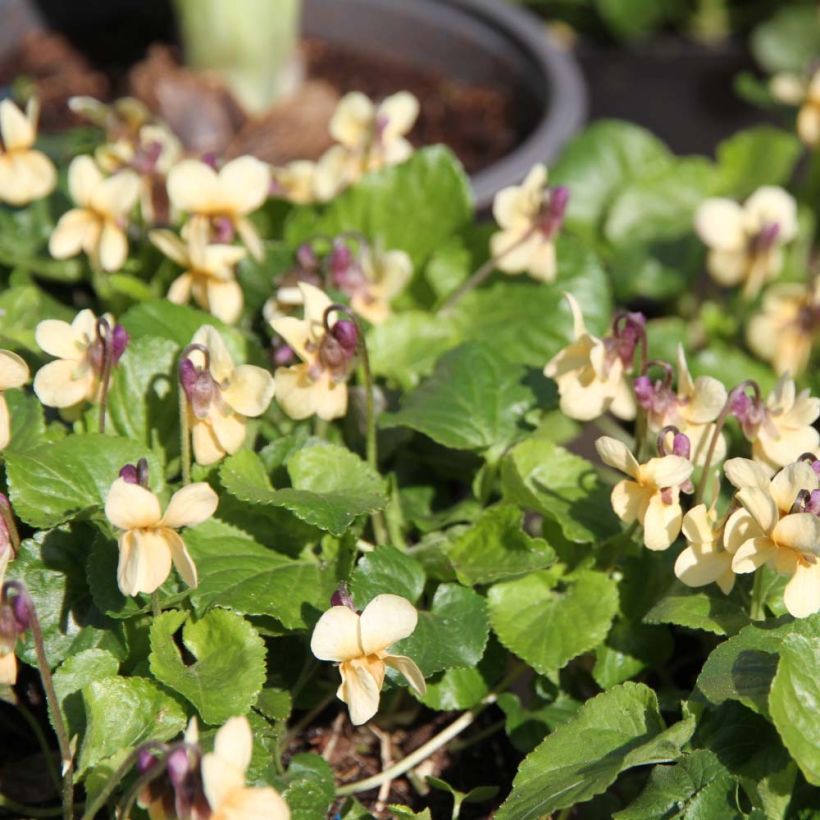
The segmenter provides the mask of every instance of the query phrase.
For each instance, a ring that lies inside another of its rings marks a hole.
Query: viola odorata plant
[[[212,516],[218,506],[218,497],[207,483],[199,482],[186,486],[174,493],[164,513],[159,499],[147,486],[145,468],[140,469],[140,465],[126,465],[109,489],[105,502],[105,514],[110,524],[119,530],[118,538],[119,558],[117,573],[117,583],[122,594],[128,596],[153,593],[167,580],[173,565],[187,586],[194,589],[198,584],[197,569],[178,530],[204,522]]]
[[[12,423],[7,402],[3,394],[5,390],[20,388],[28,382],[30,375],[28,365],[20,356],[11,351],[5,350],[0,350],[0,452],[10,443]]]
[[[235,267],[246,255],[245,249],[237,245],[209,243],[210,232],[208,224],[201,221],[189,227],[186,242],[172,231],[164,229],[151,231],[149,235],[151,242],[185,271],[173,281],[166,297],[176,304],[186,304],[192,299],[201,308],[227,324],[235,323],[241,314],[244,302],[243,291],[235,277]]]
[[[752,299],[760,292],[761,288],[780,273],[783,262],[783,247],[794,239],[797,233],[797,211],[795,199],[785,190],[776,186],[764,186],[755,191],[742,205],[728,198],[714,198],[704,201],[698,209],[695,218],[695,228],[700,238],[708,248],[707,267],[710,274],[717,283],[725,287],[741,286],[745,298]]]
[[[253,365],[235,365],[222,337],[214,326],[204,325],[195,333],[190,344],[183,353],[179,368],[180,383],[185,399],[187,417],[192,439],[194,458],[198,465],[209,465],[221,460],[225,455],[237,452],[245,444],[247,420],[263,415],[274,395],[275,386],[273,376],[266,369]]]
[[[264,244],[249,216],[263,205],[268,196],[271,182],[270,170],[266,164],[251,156],[242,156],[225,163],[218,171],[203,161],[185,158],[171,168],[167,177],[167,190],[172,208],[191,217],[183,229],[183,238],[187,238],[188,231],[195,231],[198,223],[204,223],[209,229],[209,239],[221,245],[231,242],[237,234],[253,258],[260,262],[264,257]]]
[[[276,399],[286,414],[295,419],[304,419],[315,415],[327,421],[346,415],[348,398],[347,381],[356,358],[359,346],[359,337],[357,325],[348,319],[339,318],[332,302],[324,292],[310,284],[299,283],[298,288],[302,296],[304,315],[302,319],[291,316],[282,316],[272,319],[272,328],[302,361],[289,367],[280,367],[275,371]]]
[[[10,98],[0,101],[0,135],[2,142],[0,153],[0,200],[15,206],[21,206],[46,197],[54,190],[57,179],[57,172],[53,163],[44,153],[34,148],[37,136],[39,104],[35,98],[30,98],[24,114]]]
[[[321,616],[314,628],[311,639],[311,651],[320,660],[337,662],[342,681],[336,696],[348,705],[351,720],[354,725],[364,724],[376,715],[387,667],[393,668],[403,675],[414,689],[422,696],[426,690],[425,678],[412,658],[389,653],[390,646],[414,633],[419,614],[408,600],[393,594],[377,595],[359,614],[348,597],[339,605],[334,605]]]

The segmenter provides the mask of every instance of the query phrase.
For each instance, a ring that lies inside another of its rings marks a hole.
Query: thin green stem
[[[64,817],[69,820],[73,817],[73,755],[71,750],[70,741],[63,718],[45,651],[43,635],[36,609],[32,603],[30,613],[30,629],[34,644],[39,669],[45,692],[50,713],[57,737],[62,760],[63,784],[63,799]]]
[[[765,603],[764,599],[765,595],[764,576],[762,571],[758,570],[755,574],[752,592],[750,608],[750,619],[758,621],[765,620]]]
[[[186,486],[191,483],[191,445],[188,415],[188,403],[186,394],[181,383],[178,385],[179,407],[180,431],[180,450],[182,481],[183,485]]]
[[[133,749],[114,773],[109,778],[102,790],[100,791],[91,805],[86,808],[81,820],[92,820],[96,815],[106,804],[111,795],[117,786],[128,773],[137,761],[140,750],[146,748],[147,744],[144,744],[138,748]],[[161,745],[157,743],[155,748],[162,749]]]
[[[43,808],[37,808],[24,805],[17,802],[1,794],[0,795],[0,807],[14,813],[17,817],[36,818],[42,818],[57,817],[63,814],[63,807]]]
[[[113,362],[112,328],[103,317],[97,321],[97,335],[103,346],[103,353],[102,360],[103,364],[100,379],[99,418],[99,433],[105,433],[107,405]]]
[[[159,593],[155,590],[151,595],[151,601],[152,613],[156,618],[161,614],[162,610],[159,599]]]
[[[715,428],[705,457],[700,480],[696,489],[693,506],[697,506],[704,499],[706,487],[710,482],[710,470],[716,447],[726,421],[731,411],[731,401],[732,391],[729,396],[715,423]]]

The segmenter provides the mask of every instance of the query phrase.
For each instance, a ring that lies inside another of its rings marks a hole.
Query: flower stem
[[[73,756],[68,735],[63,718],[45,651],[45,647],[41,625],[35,607],[32,603],[30,618],[30,629],[34,644],[39,669],[45,692],[50,713],[57,737],[62,760],[63,782],[63,808],[65,820],[70,820],[73,816]]]
[[[179,410],[180,428],[180,443],[181,447],[180,454],[181,464],[182,482],[184,486],[190,484],[191,480],[191,448],[190,433],[188,419],[188,404],[185,391],[181,383],[178,383]]]
[[[697,506],[704,498],[706,487],[710,482],[710,475],[709,473],[717,443],[722,433],[723,427],[731,411],[732,397],[734,391],[730,391],[729,397],[717,418],[714,431],[704,461],[701,477],[697,487],[693,503],[693,506]]]
[[[497,267],[498,262],[529,239],[536,230],[536,225],[528,230],[516,241],[496,256],[492,256],[482,265],[452,293],[448,296],[439,309],[438,313],[443,315],[451,311],[456,304],[468,293],[483,283]]]
[[[151,600],[152,614],[156,617],[160,615],[162,611],[160,604],[159,597],[159,593],[155,590],[151,595]]]
[[[456,720],[426,743],[392,766],[378,774],[357,782],[339,787],[336,792],[337,796],[346,796],[379,787],[384,782],[395,779],[416,766],[433,754],[471,725],[481,712],[496,701],[497,695],[492,693],[487,696],[476,706],[464,713]]]
[[[103,317],[97,321],[97,334],[103,346],[102,371],[100,378],[99,415],[99,433],[105,433],[107,404],[113,361],[112,331],[107,321]]]
[[[7,529],[12,549],[12,554],[15,558],[19,553],[21,543],[19,533],[11,506],[7,498],[4,494],[0,493],[0,514]]]
[[[764,576],[762,571],[758,570],[755,574],[752,592],[750,611],[750,616],[751,620],[759,621],[765,620],[764,583]]]

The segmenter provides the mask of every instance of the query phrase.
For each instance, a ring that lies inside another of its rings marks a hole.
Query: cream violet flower
[[[176,531],[182,527],[198,525],[211,517],[217,508],[218,500],[216,493],[204,482],[191,484],[174,493],[163,515],[159,499],[149,490],[129,478],[116,478],[106,497],[105,513],[110,523],[122,531],[118,536],[119,558],[117,581],[122,594],[129,596],[152,593],[168,578],[173,564],[188,587],[196,587],[198,582],[196,568],[181,537]]]
[[[497,192],[493,205],[493,215],[501,230],[491,237],[490,248],[498,269],[509,274],[527,273],[535,279],[551,283],[556,277],[557,267],[554,239],[562,224],[569,197],[568,189],[560,186],[550,190],[547,185],[548,170],[542,165],[536,165],[531,170],[521,186],[511,186]]]
[[[354,255],[345,242],[337,240],[328,256],[327,262],[332,286],[349,295],[352,309],[372,324],[381,324],[391,315],[391,301],[405,288],[413,273],[412,261],[406,253],[400,250],[384,251],[379,248],[363,244],[358,254]]]
[[[219,332],[211,325],[204,325],[196,333],[180,364],[180,380],[188,401],[189,423],[192,435],[194,456],[197,464],[208,465],[238,451],[245,441],[247,418],[260,416],[268,407],[274,394],[274,379],[266,369],[251,365],[235,366]]]
[[[279,316],[271,321],[274,331],[282,337],[289,347],[303,361],[290,367],[277,368],[275,375],[277,401],[287,415],[295,419],[303,419],[315,415],[324,420],[330,420],[344,416],[347,410],[348,391],[346,382],[358,349],[358,332],[353,322],[330,315],[331,301],[320,289],[301,281],[298,285],[304,306],[304,318],[300,320],[292,316]]]
[[[598,417],[608,410],[620,418],[627,420],[635,417],[635,402],[625,373],[631,365],[635,347],[643,330],[643,321],[639,314],[628,316],[626,322],[619,322],[614,336],[602,340],[588,332],[578,303],[570,293],[564,293],[573,317],[574,340],[551,359],[544,368],[544,374],[556,381],[560,396],[560,409],[565,415],[576,420],[587,421]]]
[[[689,545],[677,556],[674,568],[675,574],[681,582],[691,587],[700,587],[715,582],[725,594],[730,593],[736,580],[732,567],[733,554],[722,546],[723,528],[717,524],[717,517],[714,509],[707,510],[705,504],[699,504],[686,513],[682,522],[682,531]]]
[[[671,389],[672,368],[666,364],[666,378],[652,382],[648,375],[642,375],[635,380],[634,387],[637,400],[646,412],[649,430],[656,433],[668,426],[674,426],[689,439],[692,451],[692,461],[697,465],[703,465],[715,428],[715,422],[727,402],[728,394],[723,384],[715,378],[703,376],[693,380],[689,371],[683,347],[679,343],[677,351],[678,363],[676,392]],[[722,461],[726,453],[726,440],[722,434],[716,444],[712,460],[713,464]]]
[[[796,460],[802,453],[815,451],[820,443],[820,434],[813,425],[820,415],[820,398],[812,397],[808,388],[798,394],[793,380],[783,375],[764,403],[759,396],[751,398],[741,390],[734,390],[730,399],[732,412],[740,422],[745,435],[752,443],[752,456],[771,472]]]
[[[329,149],[318,161],[314,170],[313,185],[317,198],[326,201],[370,171],[405,161],[412,153],[412,146],[404,137],[411,129],[419,113],[418,100],[409,92],[400,92],[384,99],[378,106],[360,92],[351,92],[340,100],[329,125],[330,134],[338,144]]]
[[[772,365],[778,375],[787,374],[798,377],[808,365],[812,350],[820,334],[820,277],[816,277],[810,289],[797,284],[773,285],[763,296],[761,312],[752,317],[747,328],[746,337],[748,345],[755,354]]]
[[[352,724],[357,725],[365,723],[376,714],[387,665],[399,671],[422,696],[426,690],[425,679],[414,661],[405,656],[389,654],[388,647],[413,633],[419,616],[410,602],[398,595],[382,594],[375,597],[360,614],[348,606],[334,606],[321,616],[314,629],[311,640],[311,651],[319,659],[338,663],[342,680],[336,696],[348,705]]]
[[[306,160],[297,160],[284,165],[272,168],[272,192],[274,196],[281,197],[292,203],[301,204],[309,204],[315,202],[317,198],[315,191],[316,169],[316,163]]]
[[[39,103],[32,97],[28,103],[25,115],[10,99],[0,101],[0,134],[2,138],[3,149],[0,153],[0,199],[13,205],[24,205],[47,196],[54,189],[57,179],[56,169],[50,159],[43,153],[32,148],[36,140]]]
[[[213,751],[204,755],[201,763],[202,781],[205,795],[212,811],[210,820],[280,820],[290,820],[290,811],[288,805],[276,790],[270,787],[249,787],[245,785],[245,776],[251,760],[253,736],[246,717],[234,717],[229,719],[216,734]]]
[[[192,226],[188,233],[186,243],[170,230],[156,230],[150,232],[149,237],[153,244],[185,270],[171,285],[167,298],[175,304],[186,304],[192,297],[198,306],[228,324],[238,321],[243,305],[243,292],[235,278],[234,267],[246,254],[245,248],[224,244],[208,244],[208,225],[201,223]]]
[[[791,615],[801,618],[820,611],[820,479],[809,464],[801,461],[787,466],[768,483],[755,465],[733,464],[732,473],[735,481],[755,482],[742,485],[736,496],[743,508],[732,515],[727,523],[727,540],[731,539],[734,548],[733,571],[737,573],[753,572],[764,564],[770,565],[779,573],[790,577],[784,592],[784,604]]]
[[[776,276],[782,266],[782,246],[792,240],[797,234],[796,204],[794,198],[780,187],[764,186],[755,191],[742,206],[733,200],[722,198],[709,199],[702,203],[695,216],[695,229],[708,248],[707,267],[712,277],[720,284],[727,287],[742,284],[744,297],[753,298],[767,281]]]
[[[787,72],[782,72],[774,75],[770,80],[769,87],[772,94],[778,101],[787,105],[800,106],[797,118],[797,134],[807,147],[814,149],[820,147],[820,69],[816,69],[809,80],[799,75]]]
[[[0,685],[12,686],[16,683],[18,667],[15,652],[17,639],[22,630],[21,625],[14,616],[14,610],[8,601],[0,600]],[[0,591],[3,589],[6,571],[13,554],[12,546],[6,524],[0,516]]]
[[[30,375],[28,366],[20,356],[8,350],[0,350],[0,450],[5,449],[11,438],[11,421],[7,403],[3,394],[5,390],[22,387],[29,379]]]
[[[129,213],[135,204],[139,194],[139,180],[132,171],[125,170],[105,179],[91,156],[79,156],[72,161],[68,173],[69,192],[77,207],[70,210],[61,217],[50,238],[49,251],[55,258],[62,259],[74,256],[83,251],[90,257],[94,264],[106,271],[115,271],[122,267],[128,255],[128,244],[125,230]]]
[[[694,467],[689,460],[677,455],[667,455],[651,459],[644,464],[639,464],[625,444],[611,437],[601,437],[596,442],[596,448],[600,457],[607,465],[627,474],[631,478],[620,481],[613,489],[611,496],[612,507],[616,515],[627,524],[637,521],[644,527],[644,542],[648,549],[665,551],[674,541],[680,532],[683,515],[679,499],[680,487],[689,480]]]
[[[64,409],[71,408],[85,401],[96,402],[99,396],[106,365],[106,356],[111,355],[110,367],[115,365],[126,348],[128,337],[123,327],[115,324],[113,318],[108,314],[98,319],[91,310],[87,309],[79,312],[71,324],[60,320],[45,320],[38,324],[35,333],[36,342],[45,353],[57,357],[57,361],[46,364],[35,374],[34,391],[44,405]],[[107,342],[102,333],[110,333],[110,347],[107,354]]]
[[[268,197],[271,179],[269,166],[252,156],[242,156],[227,163],[217,172],[209,165],[198,160],[186,159],[175,165],[168,173],[167,188],[171,204],[176,209],[191,215],[192,219],[183,231],[183,236],[193,223],[201,221],[209,225],[214,232],[217,241],[231,241],[235,230],[253,258],[260,262],[264,257],[264,247],[260,237],[248,216],[262,205]]]

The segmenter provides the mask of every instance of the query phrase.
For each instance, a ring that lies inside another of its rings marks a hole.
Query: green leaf
[[[820,27],[817,22],[816,9],[812,4],[787,4],[782,7],[769,19],[754,30],[750,42],[755,59],[770,73],[785,71],[808,74],[812,63],[820,51]]]
[[[708,820],[719,817],[727,818],[737,815],[735,800],[736,780],[711,751],[699,750],[687,755],[671,766],[657,766],[653,768],[646,786],[636,800],[627,808],[614,815],[614,820],[644,820],[648,818],[679,818],[683,820]]]
[[[459,537],[450,542],[446,551],[460,582],[466,585],[490,583],[546,567],[555,561],[555,552],[544,539],[531,537],[522,530],[522,512],[515,506],[503,504],[486,509],[477,522]]]
[[[355,602],[372,600],[377,594],[387,593],[399,595],[414,603],[418,600],[423,591],[425,582],[425,573],[418,561],[390,545],[378,546],[373,552],[365,554],[359,561],[350,579],[350,591]]]
[[[452,313],[452,320],[463,339],[484,343],[511,361],[542,370],[547,361],[572,339],[572,321],[564,293],[569,292],[576,298],[583,312],[588,329],[593,333],[603,333],[611,321],[612,303],[609,280],[594,252],[577,238],[562,235],[557,239],[558,277],[554,283],[536,282],[525,276],[513,277],[501,275],[488,286],[471,291],[457,304]]]
[[[268,504],[286,508],[303,521],[338,536],[342,535],[357,517],[381,509],[386,503],[383,482],[376,472],[347,448],[337,445],[313,442],[288,458],[288,470],[293,487],[275,490],[271,486],[263,464],[258,456],[246,449],[225,460],[220,470],[220,478],[226,490],[239,499],[254,504]]]
[[[246,347],[245,340],[237,330],[228,326],[210,314],[188,306],[175,304],[163,299],[141,303],[129,309],[119,320],[134,341],[142,337],[158,337],[172,342],[179,348],[187,347],[195,333],[202,325],[211,325],[218,330],[235,362],[246,361]]]
[[[674,644],[668,628],[632,623],[628,621],[618,621],[613,627],[604,643],[597,648],[595,665],[592,671],[593,677],[601,688],[606,689],[634,677],[647,668],[661,668],[672,654],[674,648]]]
[[[83,701],[87,722],[87,729],[81,745],[78,767],[80,773],[108,758],[149,739],[164,741],[174,737],[185,727],[186,717],[179,704],[151,681],[140,677],[128,677],[111,676],[88,683],[82,690]]]
[[[6,453],[7,476],[12,504],[18,516],[32,526],[43,529],[53,527],[89,509],[103,505],[109,489],[124,464],[134,463],[143,456],[148,456],[152,487],[158,488],[162,473],[155,459],[146,450],[144,446],[125,438],[96,434],[74,434],[53,443],[46,443],[21,452]]]
[[[728,598],[719,590],[711,588],[694,590],[676,581],[668,591],[647,613],[643,619],[645,623],[652,624],[666,623],[709,632],[719,635],[732,635],[748,624],[748,615],[732,598]]]
[[[54,687],[66,721],[69,738],[81,733],[85,726],[85,715],[81,689],[89,683],[117,675],[120,661],[111,653],[103,649],[95,648],[80,652],[66,659],[53,676]]]
[[[778,665],[778,656],[784,640],[792,634],[810,635],[813,630],[810,621],[789,621],[785,623],[760,622],[752,623],[714,649],[706,660],[697,681],[697,687],[712,704],[719,704],[728,699],[737,700],[753,710],[768,716],[768,700],[771,683]]]
[[[553,701],[546,703],[531,703],[528,709],[522,706],[520,697],[510,691],[499,694],[497,701],[499,707],[504,713],[507,733],[514,747],[525,754],[534,749],[550,731],[574,718],[582,704],[578,701],[561,692]]]
[[[601,483],[591,463],[542,437],[531,437],[515,446],[504,458],[501,469],[502,489],[505,500],[539,512],[558,524],[566,538],[577,543],[598,542],[620,531],[620,525],[611,510],[608,488]]]
[[[560,669],[575,657],[594,648],[605,639],[617,610],[618,600],[616,584],[602,572],[580,571],[571,579],[559,580],[548,571],[535,572],[523,578],[496,584],[489,590],[488,597],[491,624],[501,643],[540,672],[545,673]]]
[[[5,456],[14,452],[22,452],[45,442],[49,437],[46,427],[43,407],[35,395],[27,393],[21,390],[8,390],[3,394],[7,403],[11,422],[11,438],[4,451]]]
[[[276,618],[288,629],[302,629],[325,609],[334,585],[334,580],[322,571],[318,564],[310,560],[293,560],[257,543],[251,539],[223,534],[204,525],[186,532],[185,539],[199,572],[199,586],[191,592],[191,601],[199,614],[212,606],[222,606],[249,615],[266,615]]]
[[[496,815],[497,820],[521,820],[538,817],[588,800],[606,790],[622,771],[651,762],[672,761],[679,757],[681,747],[691,735],[694,722],[683,722],[666,729],[660,715],[655,693],[643,684],[625,683],[587,701],[572,720],[557,728],[521,764],[510,795]]]
[[[321,234],[333,236],[345,231],[359,231],[372,241],[380,241],[386,249],[398,249],[406,251],[417,266],[472,218],[472,204],[467,177],[452,153],[442,145],[417,150],[408,161],[369,174],[323,208],[299,208],[286,225],[286,238],[293,246]]]
[[[761,126],[742,131],[723,141],[717,146],[717,176],[715,193],[743,200],[762,185],[782,185],[788,182],[801,152],[800,142],[794,134],[769,126]]]
[[[674,6],[670,4],[656,0],[595,0],[595,5],[599,13],[610,30],[618,37],[627,40],[638,39],[643,36],[662,26],[667,21]]]
[[[423,697],[413,693],[415,697],[431,709],[442,711],[451,711],[468,709],[479,703],[489,693],[489,688],[485,679],[477,668],[455,668],[444,671],[438,679],[427,680],[427,691]]]
[[[437,360],[444,352],[457,344],[460,340],[459,332],[453,323],[443,321],[433,314],[420,311],[409,311],[395,314],[382,323],[371,328],[368,333],[367,342],[370,353],[370,362],[374,375],[383,377],[395,383],[405,390],[415,387],[421,379],[431,373]]]
[[[483,450],[504,445],[514,438],[521,418],[535,400],[531,391],[521,383],[525,373],[522,368],[503,359],[490,346],[469,343],[447,353],[440,359],[432,376],[404,398],[400,411],[381,417],[381,428],[408,427],[424,434],[440,444],[454,449]]]
[[[186,612],[168,611],[153,619],[150,636],[151,645],[150,668],[157,679],[190,701],[206,723],[220,724],[232,716],[246,713],[254,702],[265,681],[265,649],[263,641],[251,625],[237,614],[221,609],[212,609],[199,619],[193,619]],[[194,659],[189,663],[184,661],[173,637],[181,627],[182,644]]]
[[[35,340],[35,332],[37,324],[46,318],[70,321],[74,318],[74,312],[46,294],[47,293],[32,284],[19,287],[11,287],[0,293],[0,346],[15,349],[24,348],[39,355],[41,351]]]
[[[618,193],[629,183],[639,178],[653,176],[668,168],[674,161],[671,153],[658,139],[639,126],[615,120],[604,120],[593,124],[564,148],[560,159],[551,170],[551,183],[568,186],[571,192],[566,219],[567,226],[593,237],[602,229],[607,210]]]
[[[173,441],[174,451],[178,452],[178,404],[175,383],[176,374],[175,365],[178,347],[173,341],[159,337],[145,337],[131,342],[114,370],[108,405],[109,420],[118,434],[140,442],[149,449],[166,448],[166,452],[170,449],[169,444]]]
[[[472,667],[482,658],[489,634],[489,629],[485,600],[472,590],[455,584],[440,584],[436,590],[429,610],[420,610],[417,626],[413,634],[395,645],[395,653],[410,656],[426,676],[454,667]]]
[[[316,754],[303,753],[293,757],[284,780],[286,784],[282,794],[290,809],[292,820],[312,820],[326,816],[335,795],[335,786],[333,772],[330,766],[323,758]]]
[[[769,700],[769,707],[773,721],[784,744],[796,761],[807,781],[815,786],[820,786],[820,747],[817,742],[820,737],[820,633],[820,615],[813,615],[812,619],[814,627],[811,634],[791,634],[784,639],[781,649],[781,656],[771,688]]]

